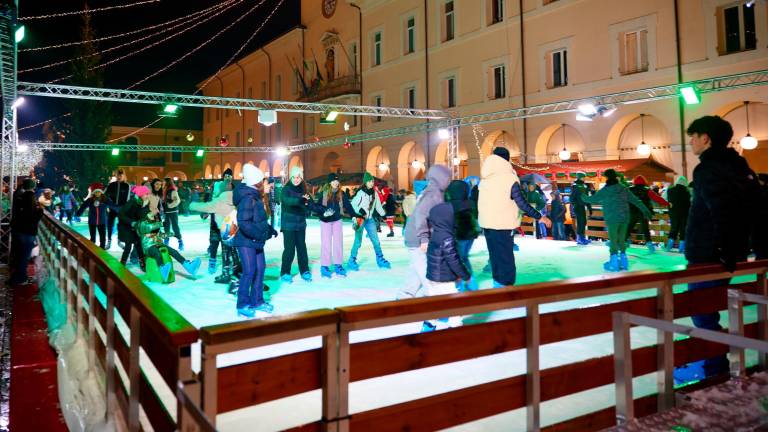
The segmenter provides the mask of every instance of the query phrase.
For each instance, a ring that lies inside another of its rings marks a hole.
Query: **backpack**
[[[231,242],[234,238],[238,231],[237,214],[237,209],[233,209],[224,219],[220,226],[220,236],[222,241],[227,243]]]

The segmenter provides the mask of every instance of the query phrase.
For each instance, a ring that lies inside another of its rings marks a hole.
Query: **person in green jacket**
[[[170,256],[178,261],[191,276],[195,276],[200,266],[201,259],[198,257],[193,260],[188,260],[181,255],[177,250],[164,244],[167,234],[162,231],[163,223],[157,216],[149,212],[143,221],[138,222],[137,231],[141,239],[142,248],[146,256],[155,260],[160,271],[163,281],[167,280],[169,274],[172,267],[172,263],[163,263],[161,248],[166,248]]]
[[[646,219],[650,219],[651,215],[648,209],[639,199],[620,183],[616,171],[608,168],[603,174],[606,179],[606,185],[592,196],[583,197],[584,202],[592,204],[602,204],[603,212],[610,243],[610,260],[604,264],[604,270],[615,272],[621,270],[628,270],[628,259],[626,255],[626,236],[629,219],[629,204],[633,205],[643,214]]]

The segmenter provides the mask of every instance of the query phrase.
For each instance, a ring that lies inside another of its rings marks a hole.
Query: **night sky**
[[[180,35],[184,29],[211,16],[189,18],[128,36],[101,41],[97,45],[99,50],[107,49],[160,31],[179,24],[175,29],[107,53],[102,56],[102,63],[140,49],[160,40],[176,35],[173,39],[105,67],[105,87],[123,89],[170,63],[214,36],[219,31],[243,15],[262,0],[243,0],[217,16]],[[263,4],[208,44],[161,74],[135,87],[134,90],[158,91],[190,94],[196,90],[195,85],[214,73],[240,48],[281,0],[263,0]],[[158,2],[93,13],[91,22],[97,38],[127,32],[162,23],[220,4],[221,0],[162,0]],[[80,40],[81,15],[23,21],[26,26],[26,36],[19,46],[19,50]],[[300,0],[284,0],[281,6],[264,27],[234,60],[242,58],[256,48],[298,25],[300,20]],[[28,98],[28,102],[19,110],[19,127],[34,124],[66,112],[65,99]],[[113,124],[141,127],[157,118],[157,107],[135,104],[113,103]],[[82,10],[85,4],[83,0],[59,0],[55,2],[19,0],[19,17],[34,16]],[[76,46],[19,53],[19,70],[48,64],[72,58]],[[153,126],[165,128],[200,129],[202,125],[202,109],[185,108],[179,118],[166,118]],[[19,74],[19,81],[47,82],[70,74],[69,63],[47,69]],[[91,0],[87,2],[90,9],[134,3],[138,0]],[[41,127],[20,131],[21,139],[37,140],[41,138]]]

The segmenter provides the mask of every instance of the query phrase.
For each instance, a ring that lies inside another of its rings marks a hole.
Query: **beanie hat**
[[[493,150],[493,154],[501,157],[507,161],[511,160],[510,159],[510,154],[509,150],[504,147],[495,147]]]
[[[327,177],[327,183],[331,183],[333,181],[338,181],[339,179],[339,178],[338,174],[334,173],[329,173]]]
[[[98,192],[103,193],[104,191],[104,186],[101,182],[96,182],[89,185],[89,188],[92,194]]]
[[[244,183],[249,186],[257,184],[263,181],[264,177],[264,173],[258,168],[252,164],[249,163],[244,165],[242,169],[243,179]]]
[[[227,176],[231,177],[233,176],[233,172],[231,168],[228,168],[224,170],[222,174],[222,177],[226,177]]]
[[[290,173],[290,177],[291,179],[298,176],[302,178],[302,180],[304,176],[304,172],[302,167],[298,166],[295,166],[291,168]]]
[[[150,193],[149,189],[145,186],[141,185],[137,185],[132,188],[132,192],[138,197],[140,198]]]
[[[640,175],[637,175],[633,180],[633,184],[636,185],[641,185],[643,186],[647,185],[647,181],[644,176]]]
[[[674,184],[679,185],[688,186],[688,181],[686,177],[682,175],[679,175],[676,180]]]
[[[365,172],[363,176],[363,184],[365,184],[370,181],[373,180],[374,180],[374,178],[370,173],[366,172]]]

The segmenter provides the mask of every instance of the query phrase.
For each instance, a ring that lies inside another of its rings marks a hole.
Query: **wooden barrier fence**
[[[756,275],[756,282],[729,285],[749,293],[768,294],[766,283],[768,261],[741,263],[734,274],[724,272],[719,265],[694,267],[662,273],[644,272],[583,278],[482,291],[323,310],[261,320],[201,328],[205,365],[202,378],[204,411],[210,420],[223,413],[318,389],[322,389],[323,418],[295,430],[412,430],[433,430],[457,425],[524,407],[527,411],[528,430],[541,430],[540,403],[613,383],[613,354],[541,370],[539,366],[539,349],[543,345],[612,331],[612,313],[617,311],[668,320],[727,309],[726,286],[673,294],[672,285],[744,275]],[[526,350],[527,370],[525,374],[351,415],[349,411],[349,385],[353,382],[522,349]],[[727,353],[729,348],[692,339],[673,341],[671,335],[659,332],[657,345],[632,350],[635,377],[655,372],[663,376],[657,396],[635,400],[637,415],[672,406],[672,367]],[[489,312],[517,307],[527,309],[524,317],[459,327],[437,332],[414,334],[350,344],[350,332],[443,317]],[[303,338],[322,335],[322,348],[216,369],[216,354]],[[540,305],[655,288],[656,296],[541,314]],[[611,426],[615,418],[612,407],[542,428],[546,430],[588,430]],[[766,308],[758,308],[759,323],[745,326],[745,335],[765,339]]]
[[[140,353],[142,349],[174,395],[179,381],[193,380],[190,345],[198,341],[198,330],[188,322],[140,280],[105,251],[46,213],[39,228],[39,249],[50,275],[56,282],[67,304],[68,322],[74,324],[78,333],[84,336],[88,344],[91,364],[99,367],[105,382],[104,392],[107,403],[107,418],[113,418],[116,406],[129,431],[141,430],[139,410],[143,410],[152,429],[159,431],[170,431],[182,428],[164,405],[140,364]],[[118,315],[128,325],[127,341],[117,327]],[[189,386],[189,393],[196,402],[199,398],[199,384]],[[125,384],[118,371],[119,364],[125,372],[127,379]],[[185,412],[185,406],[178,402],[177,413]],[[99,291],[106,299],[106,306],[99,300]]]

